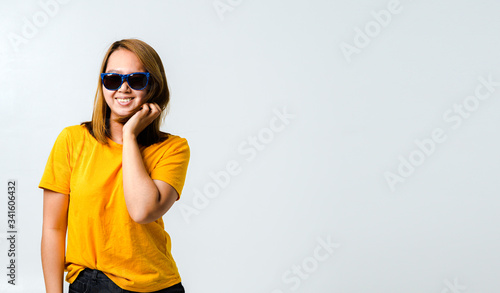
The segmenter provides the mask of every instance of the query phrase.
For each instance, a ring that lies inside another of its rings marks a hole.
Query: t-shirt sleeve
[[[70,136],[69,131],[65,128],[58,136],[51,151],[41,180],[38,187],[43,189],[47,189],[64,194],[70,194],[71,167],[70,162],[71,155],[70,150]]]
[[[151,173],[151,178],[154,179],[163,181],[171,185],[177,192],[179,196],[177,200],[179,200],[185,181],[188,166],[190,158],[190,149],[186,139],[180,137],[179,141],[170,146],[165,152]]]

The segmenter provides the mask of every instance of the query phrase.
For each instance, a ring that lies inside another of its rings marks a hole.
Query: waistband
[[[85,268],[84,270],[79,273],[78,277],[81,277],[82,279],[105,280],[110,280],[102,271],[93,269]]]

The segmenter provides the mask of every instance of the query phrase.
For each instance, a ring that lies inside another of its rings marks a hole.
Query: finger
[[[140,117],[142,120],[142,118],[146,119],[147,123],[149,123],[151,122],[158,117],[159,113],[157,107],[152,103],[144,103],[142,106]]]
[[[154,120],[155,119],[159,116],[161,112],[156,108],[154,107],[152,107],[152,111],[149,113],[151,118]]]
[[[157,112],[161,112],[161,110],[159,106],[155,103],[149,103],[148,106],[150,107],[151,111],[151,113],[155,113],[156,114]]]
[[[146,113],[151,111],[151,109],[148,103],[144,103],[142,106],[141,112],[142,111],[146,112]]]
[[[156,109],[157,112],[161,112],[161,110],[160,106],[156,103],[152,103],[153,108]]]

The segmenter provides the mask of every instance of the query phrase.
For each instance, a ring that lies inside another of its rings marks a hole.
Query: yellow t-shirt
[[[85,268],[101,270],[120,287],[126,290],[141,292],[157,291],[181,282],[176,264],[171,254],[171,243],[169,234],[165,231],[162,217],[150,224],[137,224],[129,216],[124,197],[122,179],[122,146],[108,138],[109,146],[99,143],[87,130],[84,125],[68,126],[59,134],[48,159],[39,187],[60,193],[69,195],[68,226],[68,237],[65,264],[65,269],[68,273],[66,279],[69,283],[73,282],[81,271]],[[171,134],[165,141],[146,147],[140,147],[146,169],[151,178],[161,180],[173,186],[180,196],[184,183],[190,156],[190,150],[186,139]]]

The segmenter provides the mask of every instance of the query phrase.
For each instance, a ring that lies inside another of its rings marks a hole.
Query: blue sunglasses
[[[137,72],[124,75],[116,73],[101,73],[101,81],[105,88],[112,91],[117,90],[121,87],[124,81],[126,80],[129,87],[135,90],[142,90],[148,85],[150,73],[146,72]]]

